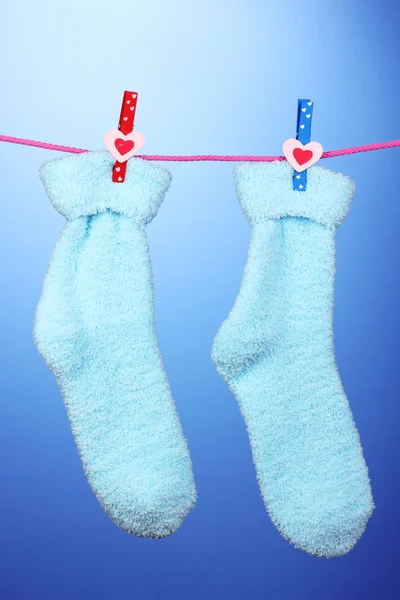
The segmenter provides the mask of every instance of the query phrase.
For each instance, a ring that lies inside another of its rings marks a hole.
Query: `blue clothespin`
[[[313,102],[308,99],[299,99],[298,102],[296,138],[304,145],[308,144],[311,140],[311,127],[313,111]],[[293,181],[293,189],[297,191],[305,191],[307,184],[307,170],[300,173],[294,170]]]

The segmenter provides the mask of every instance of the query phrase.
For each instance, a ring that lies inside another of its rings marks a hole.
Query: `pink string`
[[[161,155],[138,155],[140,158],[151,161],[168,161],[183,162],[206,161],[237,162],[265,162],[282,161],[286,160],[284,156],[256,156],[246,155],[242,156],[220,155],[189,155],[185,156]],[[73,147],[53,144],[27,139],[8,136],[0,135],[0,141],[5,142],[36,147],[56,151],[79,154],[80,153],[89,152],[89,150]],[[353,147],[324,152],[321,158],[329,158],[370,151],[398,147],[400,147],[400,139],[391,141]]]
[[[87,152],[89,151],[87,150],[73,147],[57,145],[38,141],[21,138],[0,135],[0,141],[22,145],[32,146],[45,149],[77,154]]]

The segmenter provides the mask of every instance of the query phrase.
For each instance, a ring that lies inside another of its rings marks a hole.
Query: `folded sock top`
[[[343,220],[348,212],[355,189],[355,184],[350,178],[339,173],[335,173],[321,167],[314,166],[307,170],[307,189],[303,192],[293,190],[293,168],[286,162],[275,161],[271,163],[248,163],[237,166],[234,171],[237,194],[243,210],[252,225],[268,219],[275,219],[288,216],[307,218],[331,227],[337,227]]]
[[[164,195],[170,184],[171,175],[167,170],[138,158],[134,158],[128,161],[125,181],[122,183],[112,182],[112,166],[116,160],[105,150],[104,152],[89,152],[50,161],[41,166],[40,175],[47,193],[56,209],[69,220],[82,216],[94,215],[109,210],[135,219],[138,223],[145,224],[154,218],[162,202]]]

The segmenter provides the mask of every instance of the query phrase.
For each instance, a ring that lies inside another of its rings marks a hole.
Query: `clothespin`
[[[292,138],[285,141],[283,145],[283,151],[286,158],[294,170],[293,177],[293,190],[302,192],[306,191],[307,183],[307,169],[317,162],[323,153],[322,145],[318,142],[311,142],[311,126],[313,110],[313,102],[308,99],[298,99],[296,138]]]
[[[138,98],[138,94],[135,92],[125,91],[123,97],[118,128],[124,135],[130,134],[133,130]],[[112,173],[112,182],[124,182],[125,177],[127,162],[120,162],[117,160],[114,165]]]
[[[143,135],[138,132],[133,132],[138,96],[138,92],[125,91],[123,97],[118,128],[118,130],[109,130],[105,135],[104,140],[107,147],[111,154],[117,159],[113,167],[112,174],[112,182],[122,183],[125,179],[127,160],[137,153],[143,145],[144,141]]]
[[[311,141],[311,129],[313,110],[313,102],[308,99],[299,99],[298,102],[297,121],[296,132],[296,138],[301,144],[306,145]],[[301,171],[303,172],[294,171],[293,180],[293,189],[299,191],[305,191],[307,184],[307,170]]]

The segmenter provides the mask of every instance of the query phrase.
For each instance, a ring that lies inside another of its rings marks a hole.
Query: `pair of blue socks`
[[[88,153],[52,161],[43,166],[40,173],[51,202],[67,221],[53,252],[36,313],[34,333],[37,346],[58,380],[86,475],[102,507],[119,526],[135,535],[156,538],[175,532],[196,501],[196,490],[188,448],[165,374],[155,332],[152,274],[145,227],[155,216],[172,179],[168,171],[137,158],[129,160],[124,184],[111,182],[112,157],[106,152]],[[265,164],[246,164],[235,168],[236,188],[241,205],[253,228],[247,265],[236,303],[214,340],[212,355],[216,367],[239,402],[249,434],[259,484],[267,510],[278,529],[292,544],[316,556],[333,556],[347,553],[362,535],[373,508],[369,479],[358,434],[335,364],[332,327],[335,231],[349,209],[354,187],[351,179],[316,166],[309,169],[307,192],[293,192],[291,167],[285,162]]]

